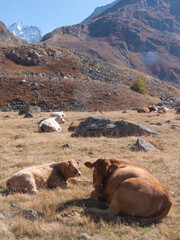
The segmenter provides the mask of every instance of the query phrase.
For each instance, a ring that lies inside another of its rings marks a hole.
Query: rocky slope
[[[23,25],[22,22],[18,22],[20,23],[15,23],[10,26],[9,28],[10,32],[11,32],[16,36],[20,38],[25,40],[30,43],[34,42],[38,42],[42,39],[43,35],[39,28],[35,26],[31,26]]]
[[[57,47],[51,47],[43,43],[37,43],[35,44],[28,44],[20,46],[0,46],[0,104],[4,110],[8,110],[17,109],[17,105],[26,102],[39,105],[44,111],[48,111],[56,109],[61,110],[77,110],[81,111],[86,110],[92,111],[97,110],[118,110],[153,104],[161,101],[160,99],[169,103],[173,106],[177,105],[180,94],[180,90],[149,76],[127,68],[118,67],[109,63],[88,56],[78,52]],[[149,95],[142,95],[131,90],[130,87],[139,75],[146,81]]]
[[[50,45],[57,46],[61,46],[73,49],[80,52],[87,53],[94,57],[123,66],[130,67],[157,77],[162,80],[174,82],[180,85],[180,25],[179,16],[180,8],[179,1],[175,0],[121,0],[95,17],[84,23],[67,27],[59,28],[44,36],[43,41]]]
[[[8,30],[4,23],[0,21],[0,43],[4,43],[18,45],[26,43],[27,42],[17,37],[12,33]]]
[[[116,4],[119,0],[117,0],[109,4],[99,7],[96,8],[92,14],[83,21],[84,22],[85,22],[91,19],[97,15],[101,13],[111,7]]]

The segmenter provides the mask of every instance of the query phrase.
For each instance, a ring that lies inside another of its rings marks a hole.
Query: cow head
[[[150,112],[156,112],[157,110],[156,106],[154,105],[149,107]]]
[[[59,172],[60,172],[60,174],[64,176],[65,180],[66,180],[73,177],[80,176],[81,174],[81,173],[79,169],[79,162],[77,162],[73,160],[69,160],[69,161],[57,163],[53,163],[51,166]]]
[[[54,119],[60,124],[61,123],[65,123],[65,119],[61,116],[58,116]]]
[[[113,163],[112,165],[109,160],[105,159],[99,159],[94,162],[90,162],[88,161],[84,163],[85,166],[89,168],[94,168],[93,175],[93,185],[96,190],[103,190],[104,186],[103,184],[105,179],[113,172],[118,168],[118,165]]]
[[[80,170],[79,169],[79,162],[77,162],[73,160],[69,160],[68,162],[67,160],[66,167],[67,174],[69,178],[77,176],[80,176],[81,174]]]

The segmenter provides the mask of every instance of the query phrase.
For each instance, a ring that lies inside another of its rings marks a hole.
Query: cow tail
[[[140,222],[144,224],[149,224],[153,222],[156,222],[160,220],[165,217],[168,213],[172,205],[172,203],[169,193],[168,196],[164,196],[163,199],[163,203],[161,208],[160,211],[159,211],[153,215],[156,215],[153,217],[154,216],[146,218],[141,218],[141,221]]]

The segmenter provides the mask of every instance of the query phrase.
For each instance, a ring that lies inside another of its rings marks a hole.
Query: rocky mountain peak
[[[31,43],[32,42],[38,42],[42,39],[43,35],[43,34],[38,27],[34,26],[29,26],[25,25],[24,26],[22,22],[17,22],[19,23],[15,23],[10,26],[9,29],[14,35]]]

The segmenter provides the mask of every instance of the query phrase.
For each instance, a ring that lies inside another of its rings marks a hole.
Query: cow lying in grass
[[[153,104],[153,106],[147,107],[142,107],[138,109],[137,110],[138,113],[146,113],[153,112],[157,112],[157,106],[156,108]]]
[[[59,187],[66,188],[68,185],[68,179],[70,179],[76,176],[80,176],[82,174],[81,173],[78,168],[79,164],[80,163],[73,161],[75,160],[68,160],[70,161],[55,163],[45,164],[37,166],[30,167],[22,170],[14,174],[11,178],[7,180],[6,184],[8,193],[17,192],[26,192],[34,194],[38,193],[38,190],[42,188],[54,188]]]
[[[66,122],[65,121],[63,117],[59,116],[55,117],[53,117],[46,119],[41,120],[38,124],[38,128],[39,132],[53,132],[58,131],[56,132],[61,132],[61,130],[62,130],[60,125],[58,124],[62,123]]]
[[[75,122],[71,123],[68,129],[69,132],[75,132],[77,128],[81,123],[82,122]]]
[[[55,117],[60,116],[61,118],[65,118],[66,117],[64,112],[62,111],[60,112],[53,112],[51,113],[51,117]]]
[[[90,211],[94,213],[101,214],[109,214],[113,216],[119,214],[117,213],[122,213],[133,216],[141,217],[144,221],[149,222],[156,221],[161,219],[167,215],[170,209],[172,204],[171,200],[170,195],[163,185],[154,177],[146,171],[136,166],[120,160],[116,159],[99,159],[94,162],[85,162],[85,166],[89,168],[94,168],[93,177],[93,182],[95,190],[91,193],[91,197],[104,197],[110,205],[107,210],[103,210],[95,208],[91,208]]]
[[[167,112],[167,110],[170,110],[166,107],[161,106],[163,107],[157,107],[153,105],[154,106],[146,107],[142,107],[138,109],[137,110],[138,113],[147,113],[154,112],[158,113],[163,114]]]

